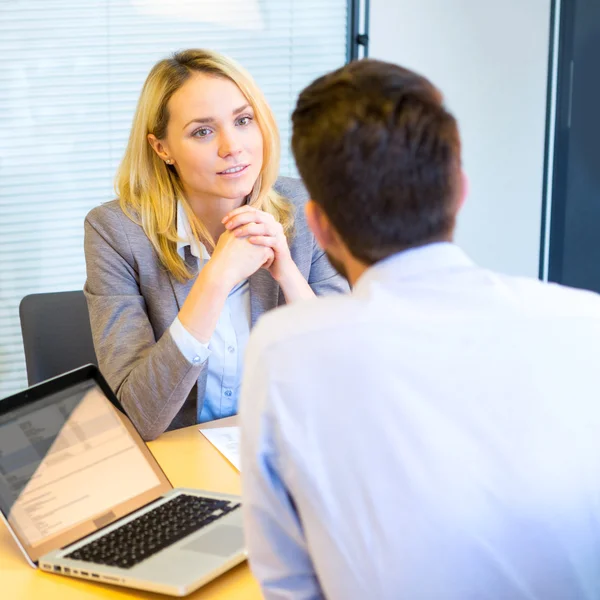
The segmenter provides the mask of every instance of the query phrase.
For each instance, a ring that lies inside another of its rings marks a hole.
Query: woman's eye
[[[242,126],[244,126],[249,125],[252,120],[252,118],[248,116],[243,116],[245,117],[240,117],[238,120],[238,124]]]
[[[207,128],[201,128],[197,130],[192,134],[195,137],[204,137],[208,136],[211,132],[211,130]]]

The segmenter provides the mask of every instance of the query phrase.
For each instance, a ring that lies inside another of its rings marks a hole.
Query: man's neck
[[[345,266],[347,274],[348,281],[351,287],[355,287],[354,286],[356,282],[369,267],[368,265],[354,259],[348,262]]]
[[[342,263],[349,282],[353,288],[356,282],[369,267],[370,265],[360,261],[346,250],[343,255]],[[421,245],[413,246],[397,252],[399,253],[416,250],[432,244],[446,242],[453,243],[453,234],[449,234],[433,239],[429,240]]]

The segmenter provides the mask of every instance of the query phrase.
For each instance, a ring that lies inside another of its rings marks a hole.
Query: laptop
[[[53,573],[176,596],[186,595],[246,559],[239,497],[192,489],[174,488],[119,405],[118,401],[96,367],[88,365],[37,385],[0,401],[0,509],[2,517],[31,566]]]

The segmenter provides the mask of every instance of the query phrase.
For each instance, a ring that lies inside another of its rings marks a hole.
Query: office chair
[[[22,298],[19,308],[19,312],[25,355],[28,384],[32,385],[88,363],[97,364],[93,343],[87,304],[82,291],[32,294]]]

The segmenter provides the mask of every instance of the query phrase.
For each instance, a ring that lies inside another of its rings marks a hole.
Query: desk
[[[30,568],[4,524],[0,522],[0,597],[7,600],[77,600],[108,599],[117,600],[132,598],[159,600],[168,597],[115,586],[110,586],[46,573]],[[235,494],[240,494],[240,475],[198,430],[198,425],[163,434],[160,438],[147,444],[175,487],[191,487]],[[258,584],[251,574],[247,563],[243,563],[187,597],[194,600],[252,600],[262,598]],[[203,427],[228,426],[237,424],[237,416],[203,425]]]

